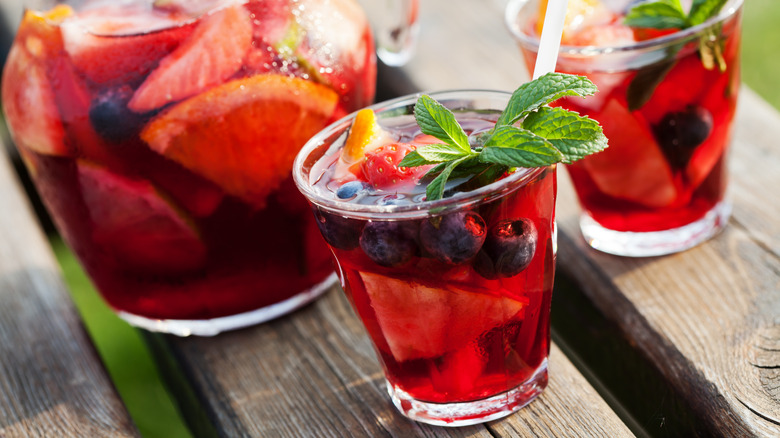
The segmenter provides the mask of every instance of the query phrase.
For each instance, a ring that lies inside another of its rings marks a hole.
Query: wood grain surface
[[[39,437],[138,436],[136,431],[82,325],[63,283],[60,271],[5,154],[0,154],[0,233],[0,437]]]
[[[555,345],[551,353],[549,386],[538,399],[512,416],[488,424],[461,428],[443,428],[416,423],[405,418],[393,406],[385,389],[384,376],[364,329],[338,286],[334,286],[325,296],[315,303],[287,317],[253,328],[222,334],[213,338],[179,338],[149,334],[153,343],[161,343],[176,358],[181,369],[174,372],[187,376],[218,436],[263,436],[320,437],[362,436],[425,437],[566,436],[577,437],[600,436],[621,437],[633,435]],[[184,412],[190,420],[198,421],[201,411]]]

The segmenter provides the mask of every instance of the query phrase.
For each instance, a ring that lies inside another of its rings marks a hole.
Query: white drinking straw
[[[536,61],[534,69],[533,80],[547,73],[554,71],[556,66],[568,3],[568,0],[548,0],[542,32]]]

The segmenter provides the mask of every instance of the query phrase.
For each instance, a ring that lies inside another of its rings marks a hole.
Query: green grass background
[[[178,413],[174,403],[161,382],[154,364],[138,332],[120,320],[110,311],[97,294],[71,253],[57,237],[52,237],[52,244],[75,302],[116,386],[143,436],[148,437],[186,437],[191,436]],[[777,79],[780,75],[780,6],[779,0],[745,0],[743,31],[743,79],[746,84],[761,95],[776,108],[780,108],[780,89],[777,85]]]

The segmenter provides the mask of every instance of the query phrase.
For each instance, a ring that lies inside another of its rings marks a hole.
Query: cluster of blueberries
[[[531,262],[536,251],[538,232],[533,222],[527,218],[505,219],[489,227],[478,213],[468,210],[462,210],[423,219],[392,221],[371,221],[349,218],[315,207],[314,212],[323,237],[334,248],[342,250],[352,250],[359,247],[377,265],[388,267],[400,267],[416,256],[431,257],[449,265],[470,263],[479,274],[488,279],[511,277],[525,270]]]

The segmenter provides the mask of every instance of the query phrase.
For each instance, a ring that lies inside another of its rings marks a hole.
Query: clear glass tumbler
[[[297,157],[292,171],[297,186],[310,202],[322,234],[331,249],[344,292],[366,328],[385,372],[389,394],[400,412],[417,421],[446,426],[459,426],[483,422],[508,415],[532,401],[546,386],[550,336],[549,318],[555,263],[555,233],[556,167],[521,169],[489,185],[432,202],[424,201],[424,193],[393,192],[340,199],[333,185],[329,185],[334,155],[338,158],[355,115],[351,115],[328,127],[310,140]],[[452,111],[467,131],[491,128],[509,100],[510,93],[483,91],[450,91],[430,95]],[[417,96],[408,96],[373,106],[379,123],[395,141],[410,141],[421,134],[412,113]],[[459,244],[450,246],[436,244],[439,233],[450,233]]]
[[[637,42],[620,41],[625,29],[604,31],[600,37],[597,28],[586,34],[597,45],[561,46],[556,71],[588,76],[599,88],[597,95],[584,99],[566,98],[559,105],[600,121],[609,142],[609,148],[567,167],[583,210],[580,223],[583,235],[591,246],[604,252],[627,256],[654,256],[685,250],[715,235],[727,223],[732,207],[726,197],[727,179],[727,158],[740,83],[740,23],[742,0],[729,0],[718,16],[694,27],[645,35]],[[538,49],[537,25],[539,10],[539,0],[511,0],[506,9],[506,23],[516,39],[530,69],[534,64]]]

